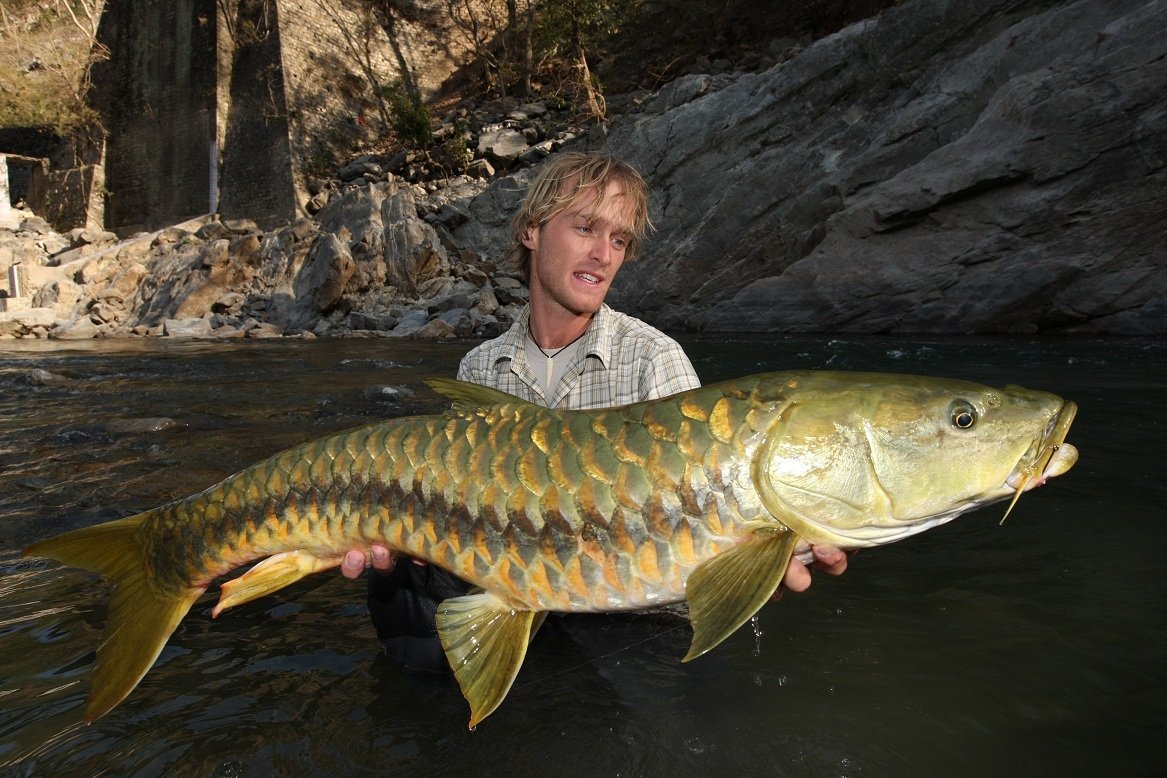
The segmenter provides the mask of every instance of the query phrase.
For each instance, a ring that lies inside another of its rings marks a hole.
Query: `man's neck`
[[[538,306],[533,300],[530,307],[529,330],[532,338],[537,345],[545,349],[561,348],[579,339],[592,323],[595,313],[585,315],[573,314],[561,308],[549,310],[547,306]]]

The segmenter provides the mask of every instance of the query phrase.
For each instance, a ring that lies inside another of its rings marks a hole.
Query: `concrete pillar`
[[[15,212],[11,206],[8,171],[8,159],[6,155],[0,153],[0,228],[9,229],[17,229],[21,220],[21,215]]]
[[[8,266],[8,294],[9,298],[19,298],[23,296],[23,288],[19,262]]]

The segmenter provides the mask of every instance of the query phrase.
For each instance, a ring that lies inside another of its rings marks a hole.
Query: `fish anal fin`
[[[757,530],[734,547],[702,563],[689,577],[686,584],[686,595],[694,635],[690,648],[683,661],[687,662],[714,648],[742,625],[769,600],[780,584],[798,540],[798,535],[788,529],[776,527]]]
[[[436,615],[437,630],[448,660],[463,693],[471,707],[470,728],[474,727],[498,707],[510,689],[525,657],[530,638],[541,623],[543,614],[511,607],[490,593],[478,593],[445,600],[439,605]]]
[[[332,555],[322,557],[305,550],[294,550],[273,555],[263,560],[241,575],[222,584],[220,598],[211,614],[216,617],[224,610],[245,603],[281,589],[309,575],[338,566],[343,557]]]

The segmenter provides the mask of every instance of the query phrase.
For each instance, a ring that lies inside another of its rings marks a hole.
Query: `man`
[[[603,301],[622,263],[632,259],[649,226],[647,185],[635,168],[601,154],[563,152],[545,163],[511,225],[511,255],[529,287],[529,302],[508,332],[471,350],[461,361],[457,378],[493,387],[545,406],[579,409],[606,407],[662,397],[701,385],[680,345],[646,323],[612,310]],[[356,548],[346,555],[341,568],[345,577],[357,578],[368,564],[379,573],[371,576],[369,606],[381,642],[389,654],[410,667],[444,669],[444,660],[433,629],[433,612],[440,600],[463,593],[467,586],[444,571],[429,565],[397,565],[387,548],[374,546],[367,555]],[[847,556],[836,548],[814,547],[815,567],[837,575],[846,570]],[[793,558],[783,581],[786,588],[799,592],[811,585],[810,573],[804,563]]]

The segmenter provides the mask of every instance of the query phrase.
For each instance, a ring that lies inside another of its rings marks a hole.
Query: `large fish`
[[[768,373],[719,383],[658,400],[604,410],[570,411],[542,408],[493,390],[443,379],[430,384],[455,402],[445,414],[399,418],[315,441],[276,455],[200,493],[125,519],[84,528],[32,544],[25,553],[96,571],[114,582],[105,637],[97,655],[85,717],[92,721],[123,701],[147,672],[176,626],[216,577],[261,558],[249,571],[223,584],[215,614],[338,564],[346,550],[380,543],[447,569],[482,589],[441,603],[437,618],[439,636],[477,724],[500,705],[521,666],[530,638],[547,612],[632,610],[687,600],[694,635],[685,662],[713,648],[751,617],[776,591],[791,557],[813,542],[855,548],[888,543],[934,527],[976,507],[1019,494],[1072,467],[1078,455],[1064,440],[1077,408],[1053,394],[914,376],[850,373]]]

